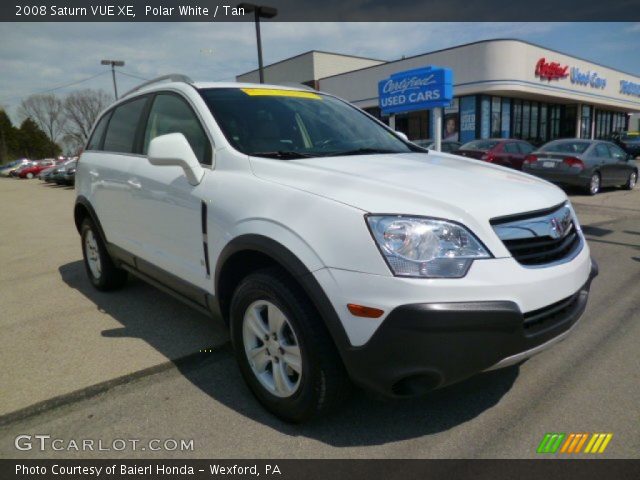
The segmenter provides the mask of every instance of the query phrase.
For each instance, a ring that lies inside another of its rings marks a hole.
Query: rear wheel
[[[115,265],[107,251],[103,241],[93,222],[88,218],[83,221],[81,228],[82,249],[85,267],[87,273],[92,283],[97,289],[105,291],[112,290],[122,287],[126,283],[127,277],[127,272],[115,266]]]
[[[26,174],[26,178],[28,179],[32,179],[34,178],[34,174],[30,172]]]
[[[243,377],[258,400],[271,412],[286,421],[298,423],[329,410],[340,402],[349,390],[349,380],[336,348],[322,320],[300,287],[283,272],[275,267],[250,274],[239,285],[233,295],[230,311],[231,319],[231,335],[235,353]]]
[[[634,171],[630,173],[626,183],[624,187],[627,190],[632,190],[634,189],[637,182],[637,178],[638,176],[637,172]]]
[[[591,176],[590,181],[588,187],[588,193],[591,195],[595,195],[600,192],[601,182],[601,178],[599,173],[595,173]]]

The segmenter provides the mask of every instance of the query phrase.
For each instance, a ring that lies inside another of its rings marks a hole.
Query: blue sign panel
[[[388,78],[379,82],[378,88],[379,92],[379,105],[383,115],[386,115],[417,110],[422,110],[449,105],[453,97],[453,74],[451,69],[431,66],[423,68],[410,70],[393,74]]]

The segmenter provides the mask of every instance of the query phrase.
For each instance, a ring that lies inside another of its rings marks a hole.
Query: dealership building
[[[511,39],[497,39],[476,42],[392,61],[358,57],[326,52],[312,51],[266,66],[264,70],[265,82],[279,84],[301,83],[345,99],[388,123],[390,118],[381,115],[379,102],[378,83],[396,73],[433,65],[452,69],[454,99],[444,110],[442,130],[443,137],[464,142],[477,138],[503,137],[521,138],[538,144],[557,138],[575,137],[586,138],[606,138],[614,132],[634,128],[640,107],[640,76],[632,74],[523,41]],[[395,128],[407,134],[411,140],[432,138],[434,130],[434,113],[428,109],[394,115]],[[237,76],[239,82],[258,82],[258,72],[254,70]]]

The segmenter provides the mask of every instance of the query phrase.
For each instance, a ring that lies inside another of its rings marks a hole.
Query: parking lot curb
[[[60,407],[95,397],[116,387],[130,383],[137,380],[171,370],[178,370],[184,368],[196,366],[205,360],[211,358],[211,352],[206,353],[199,351],[140,370],[83,388],[36,403],[15,411],[0,416],[0,428],[9,425]],[[230,345],[228,342],[216,348],[214,354],[220,354],[224,352],[230,352]]]

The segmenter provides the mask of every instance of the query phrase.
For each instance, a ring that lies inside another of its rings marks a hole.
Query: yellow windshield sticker
[[[253,96],[278,96],[298,98],[303,98],[321,100],[321,96],[312,92],[292,90],[269,89],[263,88],[242,88],[241,90],[248,95]]]

